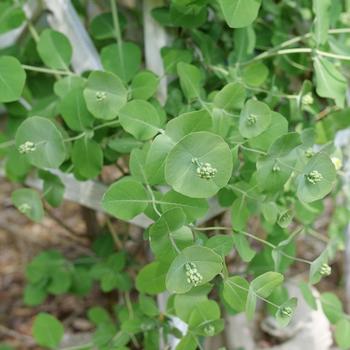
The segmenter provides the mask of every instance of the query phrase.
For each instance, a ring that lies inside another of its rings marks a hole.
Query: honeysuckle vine
[[[280,327],[287,327],[297,309],[297,299],[289,295],[288,283],[297,283],[301,293],[312,310],[320,305],[335,328],[335,340],[342,349],[350,346],[345,330],[350,329],[349,315],[345,314],[336,295],[328,292],[315,297],[317,285],[332,274],[333,260],[345,244],[343,232],[348,215],[341,183],[344,174],[342,150],[333,145],[336,132],[350,126],[347,92],[349,23],[346,15],[350,9],[348,2],[324,0],[302,1],[218,0],[214,2],[169,0],[160,8],[144,13],[142,7],[128,7],[114,0],[99,1],[100,12],[91,18],[80,6],[76,8],[97,51],[103,68],[77,74],[72,67],[73,53],[79,57],[73,39],[47,26],[47,21],[36,21],[26,16],[17,2],[6,0],[0,6],[9,19],[0,24],[0,34],[24,25],[24,33],[12,47],[0,51],[0,100],[7,114],[7,125],[0,137],[0,148],[6,176],[11,181],[23,183],[29,174],[43,180],[42,194],[31,188],[17,188],[12,195],[13,205],[31,220],[40,223],[46,214],[44,208],[59,207],[64,199],[65,185],[59,174],[66,173],[81,181],[113,178],[101,201],[106,225],[91,246],[92,251],[75,261],[69,261],[58,251],[42,251],[28,266],[24,303],[39,306],[49,295],[74,294],[85,297],[97,284],[103,293],[117,291],[118,301],[113,313],[99,306],[88,309],[86,316],[97,327],[91,341],[83,347],[102,349],[189,350],[204,349],[207,339],[225,331],[224,310],[231,314],[244,312],[249,320],[258,322],[261,317],[255,317],[257,300],[262,299]],[[34,321],[33,336],[41,347],[57,348],[64,332],[62,324],[50,314],[40,313]],[[129,247],[139,243],[124,224],[122,233],[117,230],[114,219],[130,224],[141,221],[148,223],[136,252]],[[301,246],[306,236],[323,242],[313,253],[314,260],[308,260]],[[300,265],[302,278],[290,280],[289,266]],[[330,215],[322,231],[316,224],[321,215]],[[147,62],[163,62],[156,72],[150,71]],[[43,325],[55,330],[55,336],[49,337],[41,331]],[[157,302],[165,297],[165,290],[169,295],[166,307],[160,308]],[[157,30],[149,31],[148,21],[149,16]],[[177,330],[178,318],[187,326]],[[165,47],[156,47],[163,39]],[[168,43],[164,40],[169,29]]]

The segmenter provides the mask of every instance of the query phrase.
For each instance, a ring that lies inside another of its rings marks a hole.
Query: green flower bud
[[[308,93],[302,97],[302,104],[305,105],[309,105],[313,104],[314,100],[314,99],[311,92]]]
[[[215,332],[215,327],[212,325],[207,325],[206,327],[205,325],[204,332],[209,336],[213,336]]]
[[[291,317],[293,312],[292,308],[290,307],[286,307],[288,306],[284,307],[283,307],[281,311],[281,315],[284,317]]]
[[[275,163],[272,169],[273,172],[279,172],[281,170],[278,164],[276,163]]]
[[[247,119],[247,123],[250,127],[251,126],[255,125],[257,121],[257,117],[255,115],[251,114],[250,114]]]
[[[19,211],[24,214],[28,213],[31,209],[31,206],[29,204],[25,203],[21,204],[18,208]]]
[[[310,148],[305,151],[305,155],[308,159],[309,158],[313,157],[315,153],[312,148]]]
[[[187,279],[186,279],[188,283],[193,285],[196,286],[203,280],[203,276],[199,273],[195,264],[191,262],[185,264],[185,267]]]
[[[332,270],[330,266],[326,263],[324,263],[320,268],[319,272],[321,275],[322,276],[326,277],[330,275]]]
[[[96,93],[96,97],[97,101],[102,101],[106,99],[107,95],[107,93],[103,91],[97,91]]]
[[[26,141],[26,142],[20,145],[18,149],[19,153],[24,154],[26,154],[32,152],[36,150],[36,144],[30,141]]]
[[[323,177],[321,173],[316,170],[314,170],[309,173],[310,174],[305,175],[307,180],[312,184],[315,184],[321,181],[322,181]]]

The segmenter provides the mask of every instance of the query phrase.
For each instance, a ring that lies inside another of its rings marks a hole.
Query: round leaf
[[[175,293],[185,293],[193,288],[192,284],[188,282],[187,278],[185,265],[189,263],[194,263],[198,272],[203,277],[200,286],[212,280],[215,276],[221,272],[223,267],[222,262],[222,258],[212,250],[208,248],[199,246],[192,246],[187,248],[186,248],[175,258],[170,267],[166,277],[166,286],[169,291]]]
[[[147,140],[151,138],[157,134],[160,130],[160,121],[157,110],[155,108],[151,103],[141,100],[134,100],[127,103],[119,112],[120,123],[124,129],[138,139],[143,140]]]
[[[20,63],[16,58],[8,56],[2,56],[0,59],[0,103],[16,101],[20,98],[23,90],[26,78],[26,74]]]
[[[59,32],[55,31],[51,29],[45,29],[41,34],[39,40],[37,44],[37,50],[42,61],[50,68],[67,70],[69,66],[72,56],[72,47],[69,41],[66,36]]]
[[[110,120],[116,117],[120,109],[124,106],[127,101],[127,91],[119,77],[111,73],[98,71],[94,71],[89,76],[86,87],[84,91],[84,97],[88,109],[93,115],[95,117],[99,119]]]
[[[34,190],[30,189],[26,189],[18,189],[13,192],[11,197],[13,203],[17,209],[33,221],[37,222],[41,222],[44,216],[44,212],[41,200],[39,194]]]
[[[146,190],[144,188],[140,183],[130,178],[126,178],[111,185],[107,190],[103,197],[102,202],[102,207],[109,213],[122,220],[129,220],[131,219],[145,210],[149,202]]]
[[[27,119],[18,127],[15,138],[16,142],[16,148],[21,149],[28,141],[34,145],[33,150],[25,154],[30,163],[35,166],[42,169],[49,168],[57,168],[64,162],[66,155],[66,150],[61,133],[60,132],[53,122],[45,118],[39,117],[32,117]]]
[[[167,183],[173,187],[175,191],[190,197],[201,198],[207,198],[216,194],[219,190],[227,184],[231,176],[233,165],[231,152],[228,146],[220,136],[207,132],[196,132],[188,135],[181,139],[170,152],[166,161],[165,172],[165,176]],[[208,180],[200,177],[197,172],[198,165],[194,163],[194,159],[203,164],[208,163],[217,170],[216,175],[212,178]]]
[[[133,99],[140,99],[147,100],[153,96],[157,90],[159,81],[158,77],[153,73],[149,71],[142,71],[137,74],[133,79],[131,85]]]

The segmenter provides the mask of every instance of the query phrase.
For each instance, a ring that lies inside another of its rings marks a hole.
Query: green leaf
[[[132,100],[125,105],[119,112],[120,122],[125,131],[131,134],[135,137],[140,140],[146,140],[150,139],[156,135],[160,130],[160,119],[157,111],[154,106],[150,103],[146,101],[140,100]]]
[[[193,65],[183,62],[177,63],[177,73],[179,77],[180,81],[180,85],[182,90],[188,101],[190,101],[201,98],[203,94],[204,75],[200,69]]]
[[[185,227],[186,217],[181,208],[174,208],[165,212],[149,229],[149,236],[151,249],[157,259],[163,261],[171,261],[177,256],[177,251],[174,245],[180,250],[190,245],[193,241],[193,237],[191,229],[186,225]]]
[[[278,324],[281,327],[286,327],[290,322],[297,306],[297,298],[291,298],[280,306],[277,311],[275,316]]]
[[[83,88],[77,88],[68,92],[63,98],[60,104],[59,110],[65,122],[69,128],[75,131],[82,131],[92,126],[94,119],[93,117],[87,109],[83,94]]]
[[[192,222],[196,219],[203,217],[206,213],[208,209],[208,202],[204,199],[193,198],[185,196],[172,190],[164,195],[161,201],[161,207],[162,211],[166,211],[172,208],[178,207],[182,209],[185,214],[187,218],[186,222]]]
[[[247,207],[247,201],[245,196],[241,196],[235,200],[232,205],[231,210],[231,217],[232,227],[236,230],[244,230],[246,226],[247,222],[249,218],[249,210]]]
[[[90,24],[90,31],[93,37],[98,40],[112,39],[116,37],[115,27],[113,21],[113,17],[111,12],[107,12],[96,15],[93,19]],[[122,31],[126,23],[125,17],[118,13],[120,28],[121,32]]]
[[[159,311],[158,307],[155,302],[153,298],[146,296],[143,294],[142,293],[139,297],[139,302],[141,311],[147,316],[151,317],[155,317],[159,315]]]
[[[269,107],[265,103],[254,100],[250,99],[252,100],[248,100],[243,109],[240,116],[239,127],[240,134],[244,137],[249,139],[258,136],[268,128],[271,122],[271,112]]]
[[[247,239],[242,233],[235,233],[233,236],[234,241],[234,245],[239,255],[244,262],[249,262],[253,259],[256,254],[255,250],[251,248]]]
[[[113,73],[120,77],[124,82],[128,82],[132,79],[139,69],[141,64],[141,53],[140,48],[136,45],[130,42],[122,42],[121,45],[112,44],[103,48],[101,52],[101,58],[104,69]]]
[[[11,30],[19,27],[26,19],[25,14],[20,4],[15,3],[9,0],[3,0],[0,4],[0,34],[7,32]]]
[[[68,70],[71,61],[72,55],[72,47],[69,41],[66,36],[59,32],[55,31],[51,29],[44,29],[40,36],[39,40],[37,44],[37,49],[38,53],[44,64],[51,68],[57,69]]]
[[[330,15],[331,4],[331,0],[313,0],[313,11],[315,15],[314,26],[313,30],[315,34],[316,41],[318,45],[322,45],[326,43],[328,38],[329,23]]]
[[[163,61],[164,69],[167,73],[172,74],[176,74],[176,68],[178,63],[180,62],[191,63],[193,57],[192,53],[188,50],[175,48],[165,47],[161,49],[161,54]]]
[[[195,336],[191,333],[189,333],[182,338],[176,347],[176,350],[196,350],[197,348],[197,340]]]
[[[249,287],[249,283],[243,278],[239,276],[234,276],[225,280],[223,286],[223,297],[226,303],[236,311],[241,312],[245,310],[247,298]]]
[[[181,114],[168,122],[165,130],[165,134],[170,137],[173,142],[177,142],[181,140],[185,136],[193,132],[206,131],[211,131],[212,125],[212,120],[210,114],[205,110],[204,109],[197,111],[193,111]]]
[[[204,301],[208,300],[207,294],[212,290],[212,285],[207,284],[202,286],[194,288],[190,291],[184,294],[178,294],[174,296],[174,304],[175,314],[182,320],[187,323],[192,312],[196,305]]]
[[[310,285],[304,282],[299,283],[299,287],[304,299],[311,309],[316,310],[318,308],[315,296],[314,296]]]
[[[220,136],[207,132],[196,132],[188,135],[181,139],[170,152],[167,158],[165,169],[165,177],[168,184],[172,186],[174,190],[186,196],[198,198],[207,198],[216,194],[218,190],[226,185],[231,177],[233,165],[232,156],[229,147]],[[198,164],[204,164],[207,163],[212,167],[217,170],[216,174],[209,180],[200,177],[197,172]]]
[[[0,103],[16,101],[20,98],[25,84],[26,78],[26,74],[20,63],[16,58],[9,56],[0,56],[0,92],[1,90],[0,99]]]
[[[269,71],[266,65],[260,62],[256,62],[246,66],[242,71],[242,78],[245,84],[250,86],[257,87],[262,85],[268,77]]]
[[[120,110],[127,102],[127,91],[119,77],[111,73],[98,71],[93,71],[89,76],[86,87],[84,90],[84,96],[87,108],[93,116],[99,119],[110,120],[115,118]]]
[[[195,264],[197,271],[203,277],[199,285],[202,285],[212,280],[216,275],[220,273],[223,267],[222,263],[222,258],[212,250],[208,248],[199,246],[192,246],[187,248],[186,248],[175,258],[170,267],[166,277],[166,286],[170,293],[185,293],[193,288],[193,284],[188,282],[188,278],[186,274],[186,264],[190,263]]]
[[[58,176],[46,171],[40,171],[39,175],[41,179],[43,179],[44,182],[43,187],[43,191],[45,199],[51,206],[56,207],[60,206],[63,200],[64,191],[65,187],[63,183],[59,177]]]
[[[168,270],[168,265],[163,262],[155,261],[143,267],[139,272],[136,278],[136,287],[139,292],[145,293],[153,295],[158,294],[162,292],[166,289],[165,284],[165,280],[166,274]]]
[[[251,24],[256,18],[261,4],[261,0],[218,0],[225,19],[230,28],[238,28],[245,27]]]
[[[109,213],[122,220],[129,220],[133,218],[145,210],[149,202],[150,202],[148,198],[147,193],[143,186],[138,182],[130,178],[125,178],[118,181],[111,185],[107,190],[102,199],[102,207]]]
[[[64,329],[61,323],[56,318],[49,314],[45,313],[40,313],[36,317],[34,321],[32,332],[35,340],[40,346],[49,347],[47,348],[53,349],[57,348],[59,344],[62,339],[64,333]]]
[[[283,275],[279,273],[270,271],[259,276],[252,281],[250,285],[247,299],[246,310],[247,318],[252,319],[254,315],[257,301],[257,297],[266,298],[279,286],[281,285],[284,279]]]
[[[310,160],[302,171],[302,173],[298,178],[298,185],[297,192],[298,198],[302,201],[307,202],[312,202],[323,198],[332,190],[334,182],[336,178],[336,171],[334,166],[330,158],[324,153],[318,153]],[[318,177],[313,181],[313,175]]]
[[[322,308],[324,313],[328,319],[332,324],[336,324],[343,316],[343,308],[341,300],[333,293],[327,292],[321,294],[321,299],[320,297]]]
[[[50,168],[57,168],[62,164],[66,157],[66,148],[62,136],[60,132],[53,122],[45,118],[39,117],[31,117],[22,122],[18,128],[15,136],[16,148],[25,153],[26,157],[31,164],[41,169]],[[25,150],[26,145],[30,145],[30,150]]]
[[[153,72],[147,71],[142,71],[135,75],[131,83],[131,89],[132,95],[134,99],[140,99],[147,100],[153,96],[156,92],[158,87],[159,82],[159,78]]]
[[[317,94],[321,97],[330,98],[334,99],[337,106],[343,108],[344,106],[347,86],[347,82],[344,76],[339,72],[334,64],[325,58],[318,56],[314,57],[314,67],[316,79],[316,88]]]
[[[44,216],[44,212],[40,196],[35,190],[29,189],[17,189],[12,193],[11,197],[13,203],[19,211],[25,215],[33,221],[37,222],[41,222]]]
[[[71,92],[71,91],[79,88],[82,89],[85,87],[86,79],[83,78],[79,76],[73,75],[69,75],[56,81],[54,85],[54,91],[56,95],[63,99],[65,95]]]
[[[147,176],[149,184],[161,184],[165,183],[165,164],[166,158],[168,154],[174,145],[173,141],[166,135],[161,134],[156,136],[151,145],[147,153],[145,165],[145,172]]]
[[[345,350],[350,348],[350,322],[347,318],[343,318],[337,322],[335,332],[335,339],[337,344],[340,348]]]
[[[230,83],[226,85],[216,94],[213,102],[215,107],[222,109],[229,112],[236,110],[242,109],[246,98],[246,91],[243,84],[237,82],[233,82],[235,83]]]
[[[218,235],[213,236],[206,241],[205,246],[211,249],[223,257],[227,255],[232,251],[234,243],[234,240],[232,235],[222,235],[218,234]]]
[[[74,169],[75,172],[84,178],[88,179],[92,179],[97,177],[100,173],[102,169],[103,163],[103,152],[100,145],[95,141],[86,137],[84,137],[75,141],[73,146],[72,153],[72,162],[75,168]]]
[[[234,56],[238,62],[247,59],[247,57],[253,53],[255,47],[256,41],[256,36],[253,25],[241,28],[237,28],[234,32],[234,47],[235,49],[233,53]]]

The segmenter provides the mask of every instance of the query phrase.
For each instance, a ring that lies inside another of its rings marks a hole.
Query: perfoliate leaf
[[[36,222],[41,222],[44,216],[44,212],[40,196],[35,190],[31,189],[27,189],[23,188],[24,189],[18,189],[13,192],[11,197],[13,203],[19,211],[25,215],[30,219]]]
[[[247,298],[249,287],[249,283],[243,278],[239,276],[234,276],[225,280],[223,284],[223,297],[226,303],[236,311],[241,312],[245,310]]]
[[[275,316],[278,324],[281,327],[285,327],[288,325],[292,318],[294,313],[297,306],[297,299],[295,298],[291,298],[280,306],[277,311]]]
[[[199,246],[193,246],[186,248],[175,258],[170,267],[166,279],[166,286],[170,293],[185,293],[198,285],[202,285],[212,280],[216,275],[220,273],[223,267],[222,262],[223,264],[222,258],[212,250],[208,248]],[[199,278],[198,283],[196,283],[189,278],[188,274],[190,270]]]
[[[120,109],[127,103],[127,91],[119,77],[111,73],[99,71],[93,71],[88,78],[87,85],[84,91],[84,96],[87,108],[93,116],[99,119],[110,120],[116,118]]]

